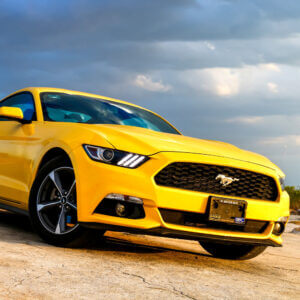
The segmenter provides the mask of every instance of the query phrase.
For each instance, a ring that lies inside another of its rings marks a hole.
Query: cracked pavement
[[[300,299],[300,235],[292,232],[296,225],[290,224],[284,236],[284,248],[269,248],[262,254],[256,258],[248,261],[231,261],[212,258],[200,246],[197,242],[129,234],[108,232],[104,240],[100,240],[95,246],[82,249],[71,249],[57,248],[44,243],[33,233],[27,218],[6,212],[0,210],[0,299],[135,299],[268,299]]]

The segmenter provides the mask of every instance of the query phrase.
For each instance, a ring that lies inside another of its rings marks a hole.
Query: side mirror
[[[14,120],[23,123],[31,123],[28,121],[24,120],[24,116],[22,111],[20,108],[14,107],[8,107],[2,106],[4,107],[0,107],[0,118],[5,118],[10,120]]]

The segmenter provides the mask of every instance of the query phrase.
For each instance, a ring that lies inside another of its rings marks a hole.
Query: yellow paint
[[[74,167],[77,184],[78,221],[83,222],[93,222],[124,226],[143,229],[148,229],[160,226],[183,231],[221,236],[233,236],[243,238],[270,239],[281,245],[281,238],[271,234],[274,222],[283,216],[289,216],[289,195],[281,190],[278,176],[284,176],[281,170],[268,159],[260,155],[247,151],[242,150],[230,144],[158,132],[136,127],[119,125],[100,125],[52,122],[44,121],[40,100],[40,92],[60,92],[93,97],[134,105],[123,101],[102,96],[67,90],[48,88],[26,88],[15,93],[27,91],[33,94],[36,108],[37,120],[25,125],[15,121],[0,121],[0,202],[28,211],[28,200],[30,191],[41,161],[45,154],[53,148],[61,148],[68,154]],[[158,207],[201,213],[205,212],[209,194],[157,186],[154,181],[154,176],[163,168],[169,164],[177,161],[220,165],[241,168],[273,177],[277,184],[279,193],[277,201],[273,202],[260,200],[243,199],[248,202],[247,219],[270,221],[270,226],[261,234],[255,234],[225,231],[214,229],[205,229],[167,224],[161,218]],[[134,220],[92,213],[104,197],[111,193],[119,193],[144,198],[145,219]],[[122,150],[151,156],[150,160],[136,169],[131,169],[95,162],[88,157],[81,145],[88,144]],[[0,115],[8,114],[21,117],[20,112],[2,107],[0,111]]]
[[[21,109],[16,107],[7,107],[3,106],[5,107],[0,107],[0,118],[2,117],[11,119],[15,119],[22,120],[23,118],[23,113]]]

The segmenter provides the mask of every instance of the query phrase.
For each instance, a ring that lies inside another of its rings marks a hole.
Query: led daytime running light
[[[135,168],[137,167],[148,160],[149,158],[146,156],[133,153],[130,153],[114,149],[100,147],[96,146],[88,145],[83,145],[84,148],[87,153],[91,159],[101,162],[128,168]],[[105,154],[109,154],[110,155],[105,155]]]

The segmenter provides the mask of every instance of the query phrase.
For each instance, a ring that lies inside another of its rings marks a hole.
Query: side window
[[[8,98],[0,102],[0,107],[4,106],[13,107],[17,107],[21,109],[23,113],[24,119],[28,121],[35,121],[36,119],[36,115],[34,101],[33,96],[29,93],[22,93],[15,95]],[[7,119],[1,118],[0,121],[7,121]]]

